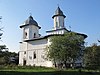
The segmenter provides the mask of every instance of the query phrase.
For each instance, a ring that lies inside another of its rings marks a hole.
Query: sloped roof
[[[34,20],[32,16],[28,16],[30,17],[25,21],[25,24],[36,25],[38,26],[38,23]]]
[[[29,16],[27,20],[23,23],[24,24],[19,27],[22,28],[24,26],[30,25],[34,25],[38,27],[40,28],[38,29],[42,28],[38,26],[38,23],[34,20],[32,16]]]
[[[54,36],[65,35],[63,34],[53,34],[49,35],[43,36],[40,37],[27,40],[24,40],[24,42],[32,41],[44,39],[49,37]],[[86,34],[78,33],[74,32],[78,35],[80,35],[84,37],[84,39],[88,37]],[[73,31],[69,31],[67,32],[71,32]]]
[[[65,18],[66,17],[63,13],[59,7],[59,5],[55,12],[54,16],[51,18],[54,18],[56,16],[63,16]]]

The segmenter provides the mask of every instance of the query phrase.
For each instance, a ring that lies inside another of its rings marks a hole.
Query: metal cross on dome
[[[32,15],[32,13],[28,13],[30,14],[31,17]]]

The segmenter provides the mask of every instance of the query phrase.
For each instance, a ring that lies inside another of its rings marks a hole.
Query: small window
[[[25,38],[27,38],[27,32],[25,32]]]
[[[34,52],[33,55],[34,57],[32,58],[36,59],[36,52]]]
[[[36,33],[34,33],[34,38],[36,38]]]
[[[58,22],[56,22],[56,27],[58,27]]]
[[[23,53],[26,54],[26,51]]]

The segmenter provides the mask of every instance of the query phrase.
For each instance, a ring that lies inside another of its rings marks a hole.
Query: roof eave
[[[53,18],[57,16],[63,16],[65,18],[67,17],[64,15],[57,14],[59,15],[53,15],[53,17],[51,18]]]
[[[70,31],[65,28],[61,28],[59,29],[47,31],[45,32],[51,32],[64,29],[65,30],[69,32]]]
[[[28,26],[30,24],[25,24],[27,25],[21,25],[20,28],[25,27],[23,26]],[[37,26],[40,30],[41,28],[41,27],[36,25],[34,26]]]

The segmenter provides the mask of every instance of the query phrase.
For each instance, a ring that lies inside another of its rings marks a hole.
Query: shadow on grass
[[[100,75],[100,73],[95,72],[91,73],[93,72],[80,72],[80,73],[76,71],[60,71],[46,72],[25,72],[11,71],[0,71],[0,75]]]

